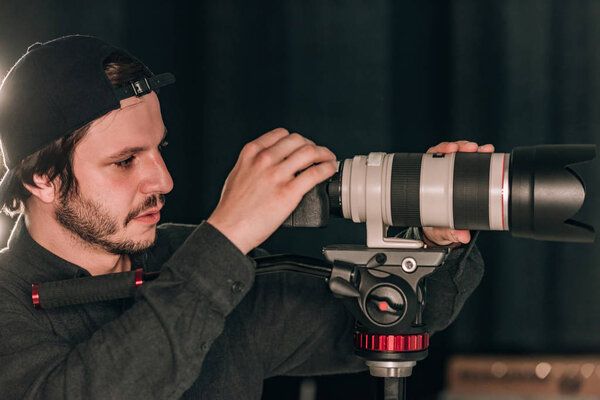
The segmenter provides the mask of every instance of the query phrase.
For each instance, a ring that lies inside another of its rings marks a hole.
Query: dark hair
[[[25,158],[15,170],[15,174],[8,187],[6,201],[1,206],[2,211],[11,216],[23,212],[25,201],[31,196],[31,192],[25,187],[24,183],[35,186],[33,179],[34,175],[46,176],[50,181],[59,178],[60,194],[64,198],[78,189],[78,184],[72,169],[72,160],[75,147],[80,140],[84,137],[93,121],[69,134],[59,139],[35,153]],[[103,61],[104,71],[112,85],[117,88],[127,85],[132,81],[144,75],[148,75],[143,65],[128,54],[123,52],[113,52]]]

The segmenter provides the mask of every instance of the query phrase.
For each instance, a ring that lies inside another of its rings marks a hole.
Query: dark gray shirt
[[[142,267],[147,271],[161,271],[160,278],[139,287],[135,298],[65,307],[47,310],[34,310],[31,301],[31,284],[87,276],[87,271],[58,257],[40,246],[30,237],[21,219],[14,230],[8,246],[0,255],[0,398],[5,399],[224,399],[260,399],[263,379],[276,375],[309,375],[361,371],[365,364],[353,355],[352,333],[353,321],[341,303],[333,297],[322,280],[289,273],[273,274],[254,278],[255,262],[243,254],[226,238],[206,222],[198,226],[166,224],[159,227],[156,245],[144,254],[133,258],[134,267]],[[478,284],[483,272],[483,263],[476,248],[466,257],[462,257],[464,249],[454,250],[445,265],[429,277],[428,303],[425,316],[433,331],[444,328],[455,318],[467,297]]]

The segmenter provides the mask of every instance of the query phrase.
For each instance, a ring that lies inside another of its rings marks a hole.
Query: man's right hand
[[[222,233],[245,254],[262,243],[279,227],[298,205],[304,195],[317,184],[332,176],[337,170],[336,156],[325,147],[320,146],[296,133],[291,134],[283,128],[278,128],[265,134],[244,146],[236,164],[226,180],[219,203],[207,221]]]

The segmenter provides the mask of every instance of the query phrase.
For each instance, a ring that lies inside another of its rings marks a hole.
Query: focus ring
[[[395,153],[393,160],[391,178],[391,210],[393,226],[421,226],[420,217],[420,178],[421,172],[422,154],[414,153]]]
[[[491,153],[457,153],[455,157],[453,187],[453,203],[454,225],[454,229],[490,230],[489,213],[489,200],[490,168]]]

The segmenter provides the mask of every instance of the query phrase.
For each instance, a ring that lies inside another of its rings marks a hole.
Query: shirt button
[[[208,344],[204,343],[202,343],[201,347],[202,351],[207,352],[209,348]]]
[[[235,281],[231,287],[232,292],[238,294],[236,293],[240,293],[244,290],[244,286],[243,282]]]

